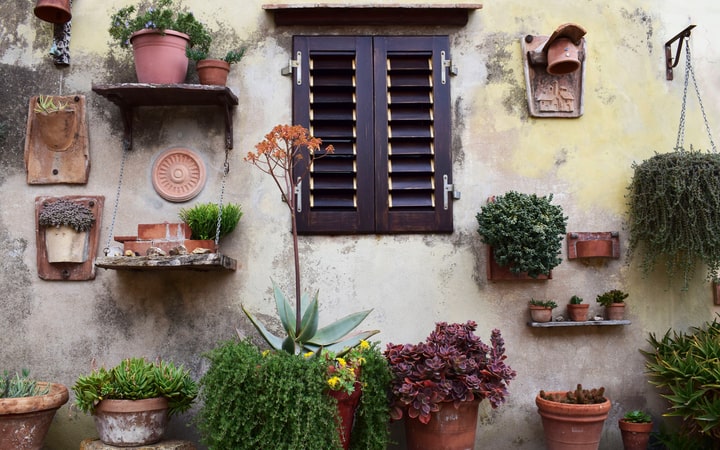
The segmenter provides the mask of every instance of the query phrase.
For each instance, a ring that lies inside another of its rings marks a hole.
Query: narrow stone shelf
[[[564,327],[596,326],[619,326],[630,325],[632,321],[626,320],[604,320],[600,321],[587,321],[581,322],[565,321],[539,322],[528,321],[528,326],[539,328]]]
[[[144,256],[128,257],[124,256],[110,257],[97,257],[95,260],[95,266],[100,268],[116,270],[141,271],[173,271],[180,270],[211,271],[236,271],[238,262],[234,259],[219,253],[211,253],[209,254],[195,254],[171,256]]]

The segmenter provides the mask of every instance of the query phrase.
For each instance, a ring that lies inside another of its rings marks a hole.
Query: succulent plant
[[[45,202],[40,211],[38,221],[39,225],[45,227],[53,227],[68,226],[79,232],[90,230],[95,222],[95,218],[91,209],[81,203],[70,201],[62,198],[51,202]]]
[[[21,373],[15,373],[13,377],[6,370],[0,381],[0,398],[16,398],[37,396],[47,394],[50,388],[49,384],[45,386],[38,386],[37,381],[29,377],[29,371],[26,369],[22,369]]]
[[[553,309],[557,307],[557,303],[551,300],[540,300],[532,299],[529,301],[529,305],[536,306]]]
[[[597,296],[596,301],[602,305],[606,307],[612,304],[617,303],[624,303],[624,299],[630,295],[620,290],[615,289],[606,292]]]
[[[543,390],[540,391],[540,397],[546,400],[560,403],[577,404],[596,404],[603,403],[607,400],[604,396],[605,391],[604,387],[589,389],[583,389],[582,385],[579,383],[574,391],[560,392],[547,392]]]
[[[627,412],[623,417],[624,421],[632,423],[648,423],[652,422],[652,418],[649,414],[644,411],[640,410],[633,410]]]

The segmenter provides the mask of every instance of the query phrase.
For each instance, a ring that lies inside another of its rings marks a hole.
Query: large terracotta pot
[[[161,397],[141,400],[102,400],[95,409],[94,418],[97,432],[101,441],[108,445],[123,447],[129,447],[153,444],[161,440],[165,432],[168,420],[168,403],[167,399]]]
[[[588,312],[589,308],[589,304],[585,304],[581,303],[582,304],[568,304],[567,309],[569,320],[579,322],[583,322],[587,320]]]
[[[43,448],[43,442],[57,409],[67,402],[69,397],[67,388],[62,384],[52,383],[48,394],[39,396],[18,398],[0,398],[0,450],[38,450]],[[49,383],[39,382],[39,387],[45,387]]]
[[[34,9],[35,15],[42,20],[52,23],[65,23],[71,20],[71,9],[70,0],[38,0]]]
[[[546,307],[534,305],[529,305],[530,312],[532,321],[541,323],[548,322],[552,320],[552,309]]]
[[[222,60],[216,59],[205,59],[197,62],[196,67],[200,83],[204,85],[216,85],[225,86],[230,69],[230,64]]]
[[[186,79],[188,64],[188,59],[186,55],[186,47],[189,43],[189,35],[171,30],[165,30],[163,34],[154,29],[145,29],[133,33],[130,39],[133,49],[136,73],[139,83],[172,84],[182,83]]]
[[[538,394],[535,401],[542,419],[542,423],[545,434],[545,442],[548,450],[597,450],[599,445],[604,423],[612,404],[608,398],[604,403],[594,404],[569,404],[551,401],[543,399]]]
[[[421,423],[418,419],[407,417],[405,423],[407,450],[474,450],[478,410],[480,399],[468,402],[461,402],[459,407],[455,408],[453,402],[441,403],[439,412],[432,413],[430,421],[426,424]]]
[[[328,391],[329,395],[337,400],[340,423],[339,429],[342,446],[344,450],[348,450],[351,440],[351,433],[354,422],[355,413],[362,393],[362,384],[356,381],[354,390],[352,394],[348,394],[343,391]]]
[[[646,450],[649,442],[650,434],[652,432],[653,426],[652,422],[646,423],[638,423],[628,422],[621,418],[618,423],[620,429],[624,448],[624,450]]]

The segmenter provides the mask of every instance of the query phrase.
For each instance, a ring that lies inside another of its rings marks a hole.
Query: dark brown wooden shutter
[[[324,147],[330,144],[334,146],[335,152],[315,161],[302,185],[302,209],[298,215],[298,230],[302,233],[366,233],[374,231],[373,202],[374,195],[373,180],[374,152],[372,146],[372,81],[371,40],[366,37],[294,37],[294,54],[301,53],[302,84],[294,87],[294,123],[307,127],[313,136],[321,138]]]
[[[449,78],[442,82],[441,72],[448,69],[442,67],[441,52],[449,59],[448,37],[376,37],[374,42],[375,96],[376,194],[376,231],[383,233],[424,232],[452,232],[452,202],[445,198],[444,185],[451,182]]]

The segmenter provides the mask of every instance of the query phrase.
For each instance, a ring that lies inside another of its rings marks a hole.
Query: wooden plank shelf
[[[595,321],[589,320],[584,322],[564,321],[538,322],[529,321],[527,326],[538,328],[565,327],[597,326],[619,326],[630,325],[632,321],[626,320],[603,320]]]
[[[97,257],[95,260],[95,266],[100,268],[116,270],[141,271],[173,271],[180,270],[211,271],[236,271],[238,262],[234,259],[219,253],[210,253],[208,254],[194,254],[170,256],[144,256],[128,257],[124,256],[110,257]]]

